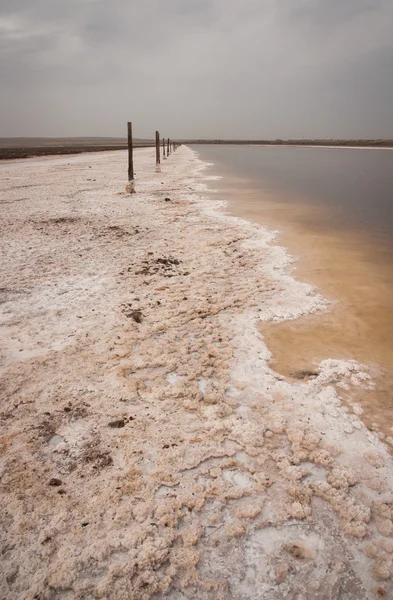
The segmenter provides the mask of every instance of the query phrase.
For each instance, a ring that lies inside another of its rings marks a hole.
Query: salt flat
[[[137,194],[125,195],[126,153],[118,152],[16,161],[0,165],[1,254],[0,329],[2,581],[0,597],[8,599],[237,599],[318,599],[392,597],[393,551],[393,465],[390,455],[374,433],[367,430],[356,413],[342,405],[339,390],[373,386],[365,367],[352,361],[325,360],[314,373],[303,373],[297,382],[287,380],[269,367],[270,353],[256,327],[260,319],[279,321],[326,309],[326,302],[309,286],[295,280],[287,270],[291,259],[274,241],[274,233],[224,213],[225,208],[208,190],[205,166],[188,147],[180,147],[155,173],[153,149],[137,150],[135,160]]]

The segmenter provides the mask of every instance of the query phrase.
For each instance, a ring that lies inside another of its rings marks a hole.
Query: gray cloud
[[[393,137],[393,126],[391,112],[393,43],[391,39],[393,3],[387,0],[110,0],[0,0],[0,74],[3,88],[0,100],[1,135],[122,135],[126,119],[133,119],[137,136],[151,135],[155,128],[179,137]]]
[[[316,1],[304,0],[299,2],[295,2],[289,7],[288,15],[293,19],[304,22],[317,29],[318,33],[323,32],[328,32],[331,28],[340,27],[349,23],[365,12],[374,11],[378,11],[378,7],[379,3],[372,0],[350,0],[341,2],[336,0],[324,0]]]

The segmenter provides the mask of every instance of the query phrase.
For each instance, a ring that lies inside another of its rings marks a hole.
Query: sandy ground
[[[180,147],[155,174],[152,149],[137,151],[135,161],[138,194],[125,196],[126,155],[122,152],[20,161],[0,165],[1,189],[0,389],[1,395],[1,598],[12,600],[131,599],[284,599],[303,600],[393,598],[393,461],[378,437],[360,422],[356,404],[351,411],[341,403],[340,392],[373,387],[365,368],[353,361],[326,360],[313,372],[298,372],[296,381],[286,379],[269,368],[270,353],[256,327],[260,320],[284,321],[325,308],[326,302],[308,285],[295,281],[288,271],[290,259],[268,230],[224,214],[222,204],[208,196],[205,166],[188,147]]]

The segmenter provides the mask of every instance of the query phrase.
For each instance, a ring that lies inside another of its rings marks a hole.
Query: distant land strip
[[[0,138],[0,160],[14,159],[50,155],[62,155],[75,154],[89,152],[96,152],[122,150],[127,149],[127,140],[122,138],[86,138]],[[148,140],[136,139],[134,142],[134,147],[148,147],[153,145],[153,140]]]
[[[91,152],[96,152],[122,150],[127,148],[127,140],[122,138],[85,137],[73,138],[20,138],[0,138],[0,160],[14,159],[50,155],[64,155]],[[176,142],[191,145],[228,145],[301,146],[365,147],[386,148],[393,148],[393,139],[277,139],[273,140],[205,139],[177,139]],[[154,146],[156,142],[152,139],[134,139],[134,147],[138,148]]]
[[[199,139],[197,140],[178,140],[178,142],[186,144],[206,144],[229,145],[275,145],[306,146],[316,146],[359,147],[384,147],[393,148],[393,139],[296,139],[254,140],[222,140],[218,139],[214,140],[207,140]]]

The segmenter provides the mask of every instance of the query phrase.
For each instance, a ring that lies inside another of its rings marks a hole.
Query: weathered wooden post
[[[160,132],[156,131],[156,171],[160,171],[160,138],[159,133]]]
[[[167,146],[167,156],[169,156],[170,152],[170,140],[168,137]]]
[[[127,125],[128,139],[128,182],[126,185],[126,192],[131,194],[135,192],[134,179],[133,156],[133,144],[132,127],[132,123],[128,121]]]
[[[162,141],[163,147],[163,158],[165,161],[166,157],[166,150],[165,143],[165,139],[164,136]]]

